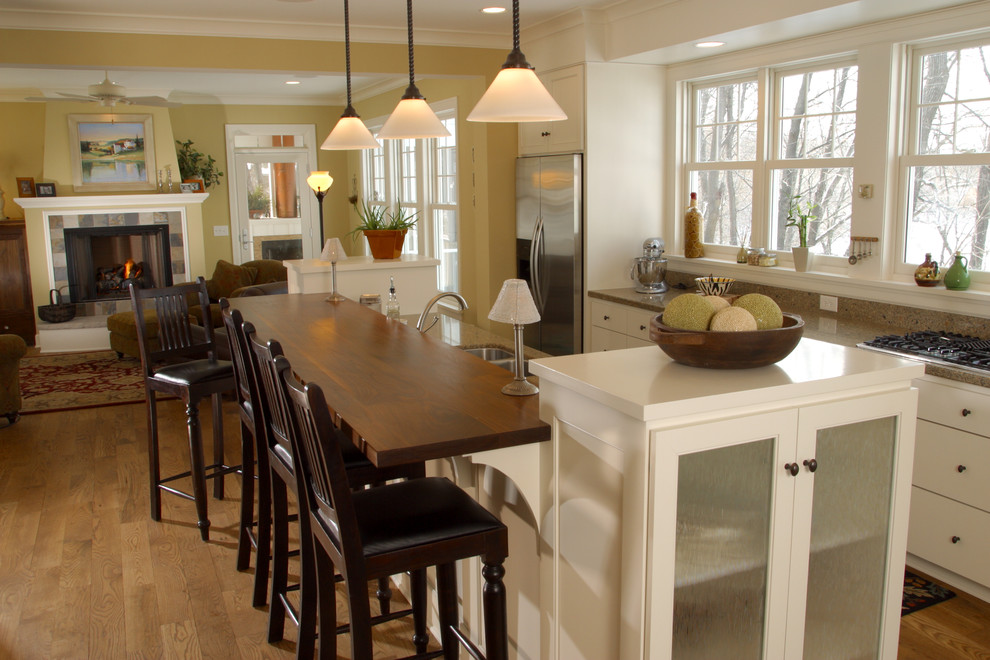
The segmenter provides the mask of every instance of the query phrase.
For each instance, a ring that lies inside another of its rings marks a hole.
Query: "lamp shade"
[[[565,120],[567,116],[539,79],[533,69],[525,67],[508,67],[501,69],[488,89],[468,116],[466,120],[477,122],[528,122]]]
[[[541,317],[536,307],[526,281],[521,279],[509,279],[504,281],[502,288],[488,316],[489,319],[498,322],[522,325],[539,321]]]
[[[450,134],[428,104],[424,98],[402,98],[379,132],[378,137],[382,139],[407,139],[448,137]]]
[[[318,193],[327,191],[333,183],[333,179],[327,171],[313,171],[307,178],[307,183],[314,192]]]
[[[339,238],[334,237],[326,240],[320,259],[334,263],[347,258]]]
[[[321,150],[340,150],[373,149],[381,146],[360,118],[356,114],[350,117],[346,110],[321,146]]]

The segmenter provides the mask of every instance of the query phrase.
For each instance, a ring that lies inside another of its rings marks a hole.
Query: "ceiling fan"
[[[182,103],[172,102],[160,96],[136,96],[128,97],[124,86],[110,80],[107,73],[103,82],[88,86],[88,95],[83,95],[60,92],[55,92],[61,97],[30,97],[24,100],[31,101],[61,101],[68,99],[77,101],[98,103],[103,106],[112,107],[118,104],[169,107],[180,107]]]

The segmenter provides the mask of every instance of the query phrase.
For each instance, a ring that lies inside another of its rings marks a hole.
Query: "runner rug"
[[[19,372],[22,401],[21,414],[27,414],[115,405],[144,401],[144,387],[140,360],[128,357],[118,358],[114,351],[94,352],[31,356],[21,359]]]
[[[902,603],[902,616],[948,600],[956,596],[954,592],[906,570],[905,573]]]

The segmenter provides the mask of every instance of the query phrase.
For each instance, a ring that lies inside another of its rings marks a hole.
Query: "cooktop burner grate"
[[[929,331],[923,331],[900,335],[884,335],[857,345],[863,348],[960,368],[984,374],[990,371],[990,340],[947,332]]]

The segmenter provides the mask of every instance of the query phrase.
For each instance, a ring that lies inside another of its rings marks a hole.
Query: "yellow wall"
[[[463,120],[504,62],[505,50],[416,46],[417,83],[429,101],[458,98],[459,158],[461,205],[461,290],[472,306],[466,318],[487,327],[487,313],[504,279],[514,276],[514,159],[516,155],[516,125],[474,124]],[[114,35],[112,39],[93,33],[60,32],[55,40],[50,32],[0,29],[5,63],[56,66],[204,68],[238,70],[308,72],[343,71],[344,48],[339,42],[155,35]],[[328,134],[341,111],[341,107],[297,106],[225,106],[218,103],[155,110],[156,146],[159,163],[173,141],[192,139],[197,150],[213,156],[225,175],[202,206],[205,264],[232,257],[229,237],[213,237],[212,226],[230,224],[227,187],[230,174],[226,157],[224,125],[228,123],[314,123],[318,141]],[[59,195],[72,193],[61,184],[63,166],[44,162],[46,112],[61,115],[48,117],[48,139],[64,139],[53,135],[55,126],[65,123],[63,105],[77,111],[78,104],[0,103],[0,188],[13,191],[15,176],[32,176],[37,180],[57,170]],[[358,173],[358,154],[318,151],[318,169],[329,170],[336,180],[323,205],[327,236],[345,235],[356,222],[347,201],[353,174]],[[405,45],[351,44],[353,70],[374,73],[407,74],[408,54]],[[357,110],[365,118],[388,114],[401,96],[402,88],[370,99],[354,99]],[[166,111],[172,135],[163,136],[158,128]],[[8,200],[6,215],[22,218],[23,211]],[[148,113],[150,108],[126,108],[129,113]],[[512,332],[496,323],[492,330]],[[105,108],[88,107],[88,111],[106,112]]]

